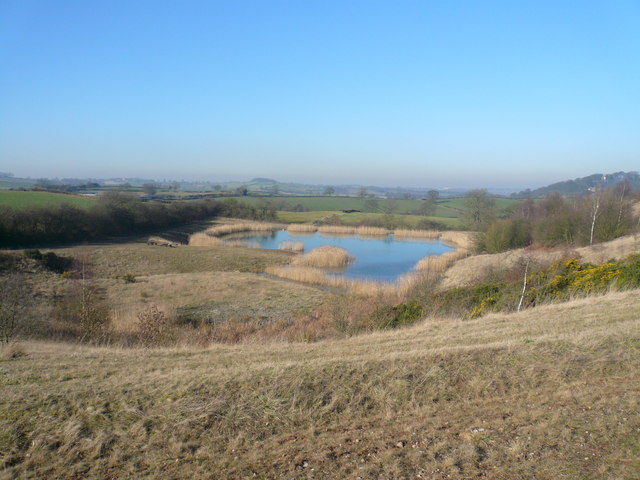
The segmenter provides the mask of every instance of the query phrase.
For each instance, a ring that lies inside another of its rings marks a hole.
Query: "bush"
[[[128,273],[122,276],[123,281],[126,283],[134,283],[136,282],[136,278],[134,274]]]
[[[23,252],[24,257],[34,260],[46,269],[61,274],[71,270],[73,265],[74,259],[70,257],[59,256],[53,252],[42,253],[40,250],[34,249],[28,249]]]
[[[400,304],[393,306],[384,306],[379,308],[374,311],[372,316],[374,329],[383,329],[396,328],[414,323],[423,316],[423,309],[421,304],[416,301],[408,301],[410,302]]]
[[[158,309],[155,304],[151,304],[137,314],[137,333],[141,343],[148,346],[157,345],[161,343],[166,339],[168,327],[168,321],[164,312]]]
[[[504,219],[492,222],[484,233],[480,238],[481,245],[478,250],[490,253],[496,253],[511,249],[524,247],[530,244],[531,237],[529,224],[523,220]]]

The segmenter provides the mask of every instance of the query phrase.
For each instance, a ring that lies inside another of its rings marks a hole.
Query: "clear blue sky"
[[[534,186],[593,173],[640,169],[640,1],[566,1],[280,1],[129,1],[0,0],[0,170],[31,177],[123,177],[228,180],[261,176],[304,182],[428,186]]]

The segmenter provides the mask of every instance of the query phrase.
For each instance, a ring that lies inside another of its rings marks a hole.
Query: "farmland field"
[[[413,227],[422,219],[438,222],[450,228],[457,228],[461,226],[460,220],[463,214],[464,198],[447,198],[438,200],[435,212],[427,216],[415,215],[425,201],[415,199],[373,199],[375,203],[371,204],[371,199],[364,199],[353,197],[289,197],[285,196],[271,197],[261,197],[241,196],[232,198],[251,205],[257,205],[268,200],[279,212],[279,220],[291,222],[308,222],[323,219],[332,214],[336,214],[344,223],[352,224],[381,217],[386,213],[397,215],[402,215],[402,221],[406,223],[408,227]],[[495,198],[496,206],[499,213],[510,206],[516,204],[518,200],[503,198]],[[297,206],[309,211],[306,212],[291,212],[287,211]],[[342,210],[360,210],[360,212],[345,214]]]
[[[16,208],[33,207],[46,207],[55,206],[63,204],[67,204],[82,208],[90,208],[96,202],[95,198],[69,194],[35,191],[16,191],[0,190],[0,206],[10,206]]]

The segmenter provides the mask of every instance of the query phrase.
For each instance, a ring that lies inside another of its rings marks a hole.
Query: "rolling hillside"
[[[309,344],[266,344],[163,349],[120,349],[34,342],[3,350],[0,365],[0,475],[4,478],[245,478],[342,479],[346,478],[519,479],[541,478],[632,479],[640,470],[640,310],[637,290],[542,307],[511,315],[491,315],[475,320],[432,320],[408,329]]]

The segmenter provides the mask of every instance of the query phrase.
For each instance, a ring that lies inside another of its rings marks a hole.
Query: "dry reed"
[[[303,252],[304,250],[304,242],[284,241],[279,244],[278,249],[281,250],[295,252]]]
[[[317,231],[318,227],[314,225],[308,224],[292,224],[287,227],[287,230],[290,232],[313,233]]]
[[[356,227],[351,226],[329,225],[326,225],[318,227],[318,231],[322,233],[340,234],[347,235],[351,235],[356,233]]]
[[[469,250],[473,249],[475,245],[476,234],[475,232],[459,231],[445,231],[441,233],[441,238],[443,242],[449,245]]]
[[[237,223],[221,225],[210,228],[204,231],[207,234],[214,237],[218,237],[234,233],[257,231],[271,231],[283,228],[283,225],[275,223],[255,222],[243,222],[241,223]]]
[[[379,227],[359,226],[356,230],[356,234],[364,236],[385,236],[390,233],[388,229]]]
[[[350,264],[355,259],[345,249],[338,247],[325,245],[312,250],[308,253],[300,257],[295,258],[291,264],[294,267],[304,267],[327,268],[332,269],[343,268]]]
[[[190,235],[188,243],[189,246],[215,246],[224,245],[224,242],[220,239],[207,234],[207,233],[200,232]]]
[[[459,249],[450,251],[440,255],[434,255],[425,257],[416,264],[415,269],[419,271],[444,272],[446,270],[457,261],[468,256],[468,252],[463,249]]]
[[[440,232],[436,230],[427,230],[405,229],[397,229],[393,231],[395,238],[425,238],[436,239],[440,237]]]
[[[219,237],[236,233],[255,231],[260,232],[277,230],[284,227],[283,225],[274,223],[254,222],[242,222],[215,226],[208,229],[203,232],[194,233],[189,238],[188,245],[193,246],[216,246],[221,245],[236,246],[254,248],[258,247],[257,243],[249,241],[245,241],[223,242]]]

